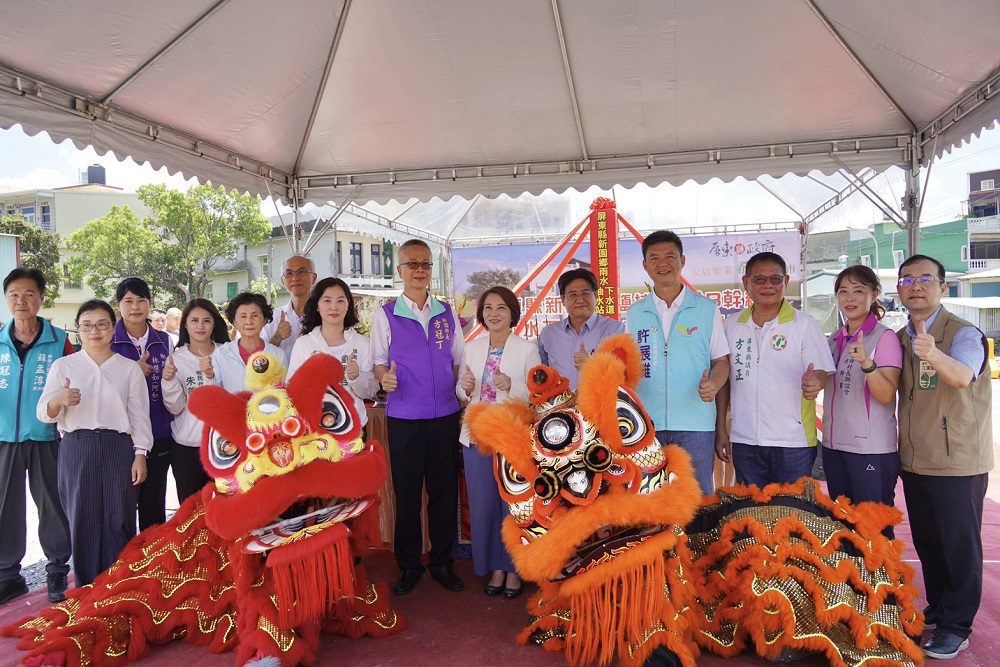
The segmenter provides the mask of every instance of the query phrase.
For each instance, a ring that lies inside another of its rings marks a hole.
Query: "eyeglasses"
[[[900,278],[897,282],[897,286],[901,288],[911,288],[915,283],[925,287],[930,287],[937,284],[940,280],[938,277],[930,275],[922,275],[917,277],[911,276],[907,276]]]
[[[406,267],[412,271],[417,271],[415,270],[421,269],[426,271],[431,269],[434,263],[427,261],[410,261],[400,263],[400,266]]]
[[[282,273],[282,277],[286,279],[290,279],[294,277],[298,277],[301,278],[314,273],[306,268],[301,268],[297,270],[287,270]]]
[[[768,283],[775,286],[782,285],[786,277],[783,275],[772,275],[768,276],[760,275],[751,276],[751,281],[757,285],[765,285]]]
[[[575,292],[570,292],[563,294],[563,298],[572,301],[579,299],[588,299],[596,293],[592,290],[582,290]]]
[[[113,323],[106,321],[102,321],[93,324],[89,323],[80,324],[77,330],[81,333],[89,333],[94,330],[102,332],[107,331],[113,327]]]

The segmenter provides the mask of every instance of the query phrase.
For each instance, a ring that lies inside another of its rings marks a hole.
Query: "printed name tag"
[[[938,373],[928,362],[920,359],[919,364],[917,384],[918,388],[922,390],[932,390],[936,389],[938,382]]]

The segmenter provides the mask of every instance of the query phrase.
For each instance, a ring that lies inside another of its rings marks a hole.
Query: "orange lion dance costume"
[[[495,453],[494,473],[511,514],[503,526],[504,541],[522,577],[539,583],[540,592],[528,601],[529,624],[517,637],[520,644],[536,643],[552,651],[564,651],[569,665],[654,663],[693,665],[701,647],[724,656],[736,656],[749,646],[770,659],[793,657],[796,653],[820,653],[834,665],[920,665],[923,655],[910,637],[920,633],[922,620],[913,603],[912,570],[901,562],[902,543],[889,541],[880,532],[900,519],[898,510],[867,502],[856,506],[824,497],[812,479],[786,486],[728,488],[702,500],[687,453],[678,447],[657,444],[652,423],[633,392],[642,375],[638,350],[630,336],[607,338],[582,369],[576,396],[555,369],[538,365],[529,374],[530,405],[511,403],[473,406],[467,416],[473,440],[484,451]]]
[[[386,459],[379,443],[362,441],[360,424],[353,401],[341,384],[344,372],[340,362],[326,354],[312,356],[283,388],[278,381],[285,373],[278,359],[258,352],[247,365],[247,386],[255,391],[233,395],[214,385],[193,391],[189,409],[207,424],[201,452],[204,468],[216,481],[185,502],[167,523],[143,531],[124,548],[117,561],[90,586],[71,591],[66,601],[4,631],[22,638],[18,647],[29,651],[25,664],[120,665],[141,658],[153,646],[180,638],[218,653],[235,648],[237,664],[313,665],[321,631],[354,637],[388,635],[403,629],[402,620],[390,609],[385,584],[370,584],[362,567],[354,564],[354,552],[382,540],[378,537],[377,494],[387,475]]]

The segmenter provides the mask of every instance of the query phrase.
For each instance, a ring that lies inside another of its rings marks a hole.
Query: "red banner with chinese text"
[[[598,281],[598,290],[596,294],[596,313],[618,320],[622,318],[618,302],[619,288],[618,245],[618,220],[614,201],[599,196],[591,205],[589,224],[589,231],[591,262],[591,268]]]

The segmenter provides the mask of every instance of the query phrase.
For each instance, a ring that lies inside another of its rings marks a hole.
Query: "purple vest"
[[[149,397],[150,418],[154,440],[171,436],[171,424],[173,417],[165,407],[161,390],[161,377],[169,352],[170,339],[167,334],[147,325],[149,333],[146,348],[149,353],[147,361],[152,367],[152,371],[146,380]],[[116,324],[111,350],[124,357],[137,361],[140,356],[121,320]]]
[[[395,362],[399,388],[388,394],[387,416],[403,419],[429,419],[451,415],[459,410],[455,389],[454,361],[451,350],[453,337],[462,333],[454,331],[454,320],[450,306],[439,301],[445,310],[430,317],[426,336],[420,322],[409,313],[394,314],[396,299],[383,306],[390,327],[389,363]]]

